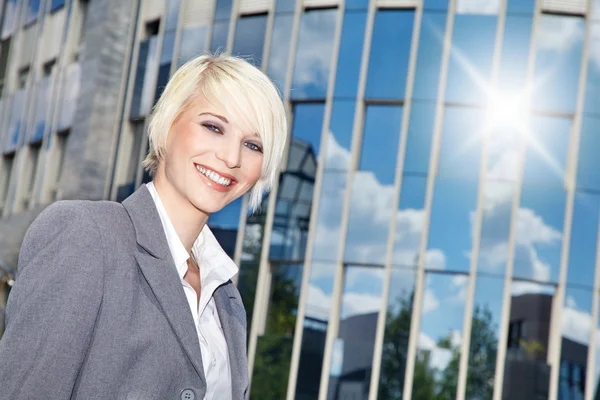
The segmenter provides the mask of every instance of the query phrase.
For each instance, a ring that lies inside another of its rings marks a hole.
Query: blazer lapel
[[[248,374],[246,344],[246,334],[245,311],[237,290],[230,281],[217,289],[214,294],[215,301],[219,317],[227,344],[230,362],[232,382],[232,394],[234,400],[247,398],[246,391],[248,387]]]
[[[134,226],[139,247],[134,253],[140,269],[158,302],[169,323],[204,385],[206,384],[199,341],[191,312],[169,249],[167,240],[154,202],[146,186],[142,185],[139,189],[122,203],[129,215]]]

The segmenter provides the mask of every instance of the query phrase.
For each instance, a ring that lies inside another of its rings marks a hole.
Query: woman
[[[0,343],[0,398],[5,399],[239,399],[248,398],[246,347],[246,316],[238,291],[230,279],[239,271],[218,244],[206,224],[208,217],[250,190],[250,208],[256,210],[265,191],[272,185],[284,150],[287,132],[284,107],[276,89],[263,73],[242,59],[224,55],[198,57],[180,68],[167,85],[149,120],[150,152],[143,166],[153,174],[153,182],[142,186],[123,203],[80,201],[58,202],[45,209],[32,224],[22,244],[17,278],[8,303],[6,331]]]

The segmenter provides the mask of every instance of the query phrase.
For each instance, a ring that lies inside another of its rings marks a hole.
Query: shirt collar
[[[214,280],[220,283],[225,283],[238,273],[238,268],[221,247],[208,226],[206,224],[192,246],[192,253],[200,268],[202,287]],[[187,261],[190,256],[177,234],[175,229],[157,192],[153,182],[146,183],[146,185],[153,199],[157,209],[177,271],[182,280],[187,271]]]

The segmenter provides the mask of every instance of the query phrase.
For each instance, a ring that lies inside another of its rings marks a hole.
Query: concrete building
[[[45,206],[60,199],[123,200],[150,177],[139,166],[147,148],[147,116],[170,76],[181,64],[204,51],[226,51],[249,58],[275,81],[281,92],[290,118],[289,143],[280,179],[257,213],[248,216],[246,197],[211,217],[208,223],[241,270],[237,280],[249,317],[248,357],[252,399],[499,399],[506,398],[589,399],[597,395],[600,270],[597,254],[600,207],[600,0],[0,0],[0,316],[18,265],[19,247],[28,226]]]

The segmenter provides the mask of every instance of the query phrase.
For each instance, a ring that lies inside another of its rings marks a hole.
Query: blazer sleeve
[[[101,236],[90,212],[83,202],[58,202],[45,209],[31,225],[21,246],[17,276],[7,304],[5,333],[0,341],[0,398],[13,400],[37,398],[50,399],[65,399],[70,398],[80,370],[87,353],[102,300],[104,283],[104,266]]]

